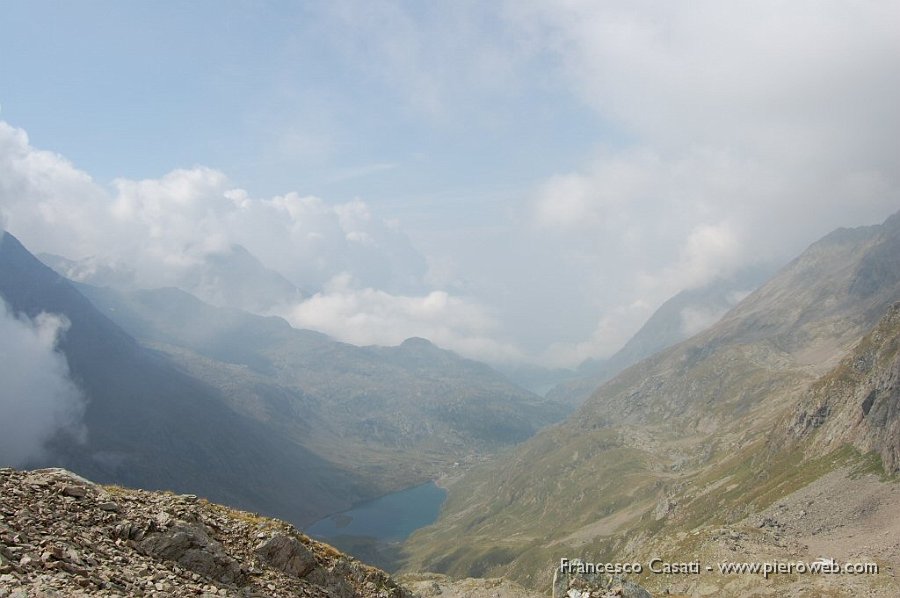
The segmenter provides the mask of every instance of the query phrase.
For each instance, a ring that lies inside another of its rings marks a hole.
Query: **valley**
[[[887,0],[811,2],[438,1],[387,0],[78,2],[6,0],[0,10],[0,548],[0,598],[895,598],[900,595],[900,111],[900,3]]]
[[[64,349],[75,374],[92,394],[86,415],[88,443],[56,439],[65,466],[105,481],[195,492],[290,519],[313,535],[386,570],[400,570],[411,583],[455,591],[454,578],[507,578],[511,595],[549,587],[559,558],[601,562],[692,562],[709,567],[700,573],[657,573],[648,565],[629,578],[654,593],[743,595],[759,582],[750,574],[716,572],[723,563],[834,560],[872,563],[889,573],[834,580],[790,574],[763,580],[777,592],[868,592],[889,597],[896,590],[891,573],[900,563],[900,548],[892,529],[896,501],[900,427],[896,403],[900,364],[900,267],[895,246],[900,236],[900,215],[881,225],[832,233],[808,249],[702,333],[662,349],[605,382],[578,408],[578,384],[557,388],[544,399],[516,387],[488,367],[440,349],[424,339],[410,339],[396,347],[357,347],[292,327],[280,319],[209,305],[178,289],[124,290],[66,282],[33,258],[8,234],[3,241],[4,300],[28,314],[50,309],[72,321]],[[139,367],[143,379],[202,388],[205,398],[180,399],[184,426],[221,417],[209,439],[186,433],[171,437],[173,422],[149,423],[174,412],[169,407],[151,414],[128,400],[127,381],[96,365],[126,358],[142,360],[141,365],[118,365],[116,374]],[[220,468],[203,464],[204,475],[184,474],[170,464],[199,465],[197,447],[186,462],[160,453],[188,439],[203,451],[238,451],[256,464],[232,471],[243,480],[219,485]],[[245,482],[264,457],[245,454],[246,430],[222,436],[228,425],[260,430],[267,440],[252,442],[253,450],[288,451],[305,468],[289,475],[280,461],[281,479],[297,490],[272,488],[259,470],[257,486]],[[144,444],[132,429],[100,422],[117,410],[119,421],[161,426],[176,444]],[[668,331],[689,303],[682,299],[660,309],[652,326]],[[422,482],[440,477],[447,491]],[[636,337],[655,337],[649,323]],[[150,466],[168,463],[164,478]],[[182,411],[202,404],[203,416]],[[124,393],[109,395],[112,379]],[[154,367],[170,373],[148,379]]]

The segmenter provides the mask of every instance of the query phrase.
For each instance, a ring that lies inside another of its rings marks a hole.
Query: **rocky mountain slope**
[[[900,303],[895,303],[874,329],[860,341],[851,353],[833,370],[818,380],[810,389],[791,418],[788,430],[790,439],[808,445],[811,451],[829,452],[849,443],[861,452],[878,454],[885,471],[891,474],[900,473]]]
[[[80,289],[101,311],[144,344],[166,355],[192,376],[216,388],[234,410],[282,434],[365,481],[373,494],[387,493],[428,480],[454,464],[489,454],[528,438],[540,428],[563,417],[557,406],[516,386],[485,364],[459,357],[423,339],[409,339],[397,347],[359,347],[335,341],[320,333],[295,329],[281,318],[256,316],[239,310],[213,307],[175,288],[126,292],[80,285]]]
[[[870,380],[864,372],[844,393],[858,399],[851,418],[836,418],[833,423],[855,421],[873,390],[869,413],[879,404],[878,416],[848,432],[830,432],[829,423],[821,423],[822,450],[776,442],[789,422],[809,421],[792,417],[797,411],[815,413],[822,401],[805,394],[820,380],[840,377],[841,361],[900,296],[900,215],[878,226],[839,230],[816,243],[710,329],[627,370],[601,387],[567,422],[544,431],[500,459],[463,477],[452,489],[438,523],[415,534],[406,545],[409,567],[459,575],[506,576],[533,588],[547,584],[546,566],[564,556],[594,561],[645,560],[654,555],[675,559],[740,560],[829,556],[811,552],[822,543],[788,544],[779,528],[761,524],[755,517],[785,500],[786,509],[805,492],[821,492],[820,501],[827,499],[827,476],[838,476],[836,487],[864,489],[874,497],[881,482],[867,483],[869,472],[884,472],[880,455],[891,468],[894,416],[891,366],[879,367]],[[797,575],[762,581],[754,576],[645,575],[639,579],[651,590],[696,594],[748,595],[762,582],[769,592],[822,595],[823,589],[842,595],[896,595],[897,587],[891,576],[807,579]],[[866,556],[865,541],[851,540],[842,555]],[[898,515],[896,503],[882,500],[873,511]],[[892,345],[888,342],[872,360],[888,364]],[[898,567],[888,546],[880,554],[886,568]]]
[[[214,504],[195,496],[131,490],[116,486],[100,486],[61,469],[22,471],[0,469],[0,598],[35,596],[182,596],[360,598],[408,598],[413,595],[384,572],[361,563],[303,535],[284,522]]]

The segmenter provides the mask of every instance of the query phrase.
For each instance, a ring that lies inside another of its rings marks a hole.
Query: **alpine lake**
[[[350,510],[335,514],[315,522],[304,530],[307,535],[329,544],[359,559],[391,572],[401,564],[400,544],[413,532],[434,522],[446,497],[446,490],[439,487],[433,481],[383,496],[360,504]]]

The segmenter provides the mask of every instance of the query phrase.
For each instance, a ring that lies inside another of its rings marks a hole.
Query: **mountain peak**
[[[427,339],[420,337],[411,337],[404,340],[400,345],[401,347],[410,348],[417,348],[421,349],[434,348],[437,346]]]

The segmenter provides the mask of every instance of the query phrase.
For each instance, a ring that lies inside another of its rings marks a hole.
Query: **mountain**
[[[176,285],[214,305],[237,308],[259,313],[266,312],[273,307],[290,304],[302,298],[303,294],[300,289],[280,274],[266,267],[242,245],[234,244],[223,250],[204,255],[201,261],[189,267],[177,277]],[[41,260],[63,276],[71,280],[97,286],[109,286],[120,289],[133,289],[137,287],[134,271],[124,264],[109,263],[94,257],[73,260],[53,254],[39,254]]]
[[[900,297],[900,214],[880,225],[835,231],[809,248],[707,330],[628,369],[600,387],[578,411],[560,425],[551,427],[494,461],[477,468],[454,484],[437,523],[414,534],[405,546],[409,568],[455,575],[504,576],[534,588],[547,584],[546,565],[576,554],[598,562],[648,562],[652,555],[675,562],[696,559],[715,568],[719,561],[844,559],[900,567],[900,555],[890,538],[899,514],[896,488],[879,480],[894,473],[897,435],[894,340],[887,340],[894,325],[892,306]],[[898,595],[897,582],[884,576],[777,576],[763,580],[753,575],[654,575],[647,571],[635,578],[652,591],[689,594],[749,595],[761,588],[782,595],[790,591],[818,595],[833,591],[838,582],[844,595]],[[793,429],[796,443],[786,441]],[[814,509],[817,518],[804,519]]]
[[[428,480],[458,463],[477,459],[530,437],[540,428],[561,418],[563,414],[554,404],[517,387],[489,367],[439,348],[424,339],[410,338],[397,347],[359,347],[335,341],[319,333],[294,329],[281,318],[257,316],[234,309],[213,307],[175,288],[125,292],[82,285],[78,287],[98,308],[144,344],[167,355],[188,374],[216,388],[235,411],[276,430],[364,480],[374,493],[387,493]]]
[[[583,403],[600,385],[625,369],[712,326],[742,299],[761,284],[771,273],[767,267],[752,267],[737,273],[732,277],[716,279],[699,288],[683,290],[662,304],[620,350],[607,359],[599,360],[589,360],[580,365],[574,375],[549,390],[546,395],[548,399],[577,407]]]
[[[212,304],[242,309],[254,312],[266,312],[275,307],[299,301],[304,294],[292,283],[280,274],[266,267],[244,247],[235,243],[224,251],[209,254],[205,256],[203,262],[191,268],[179,277],[176,286],[184,289]]]
[[[192,493],[304,523],[373,494],[352,474],[311,452],[290,437],[231,408],[221,392],[184,372],[163,354],[144,347],[100,312],[71,284],[36,259],[9,233],[0,238],[0,294],[13,312],[33,318],[43,312],[63,315],[71,324],[59,344],[73,379],[88,399],[83,419],[88,439],[83,443],[61,438],[56,441],[52,456],[32,465],[62,466],[99,481]]]

